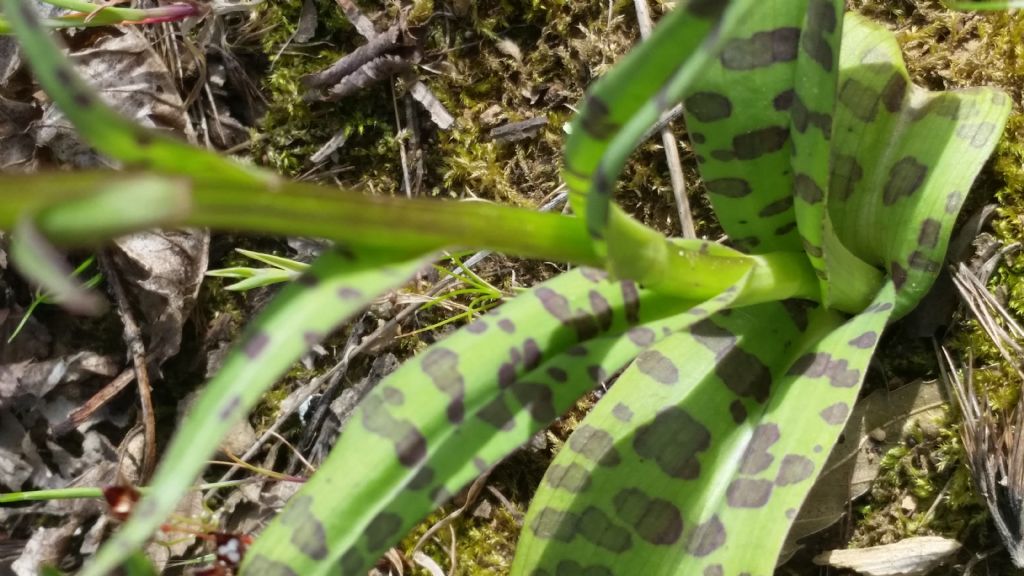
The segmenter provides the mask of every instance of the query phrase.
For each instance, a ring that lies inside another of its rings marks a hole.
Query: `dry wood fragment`
[[[509,123],[491,130],[489,135],[493,140],[501,142],[509,142],[523,140],[534,136],[544,126],[548,125],[548,120],[546,116],[540,116],[521,121]]]
[[[303,76],[300,80],[303,86],[312,89],[322,89],[337,83],[360,68],[388,52],[400,48],[399,37],[399,25],[395,25],[385,32],[368,41],[369,42],[341,58],[328,68],[319,72]]]
[[[952,558],[961,547],[960,543],[954,540],[935,536],[910,537],[897,543],[860,549],[837,550],[823,553],[813,558],[815,564],[847,569],[869,576],[923,576],[936,567]]]
[[[412,68],[412,63],[404,57],[393,55],[385,55],[371,61],[360,67],[352,73],[344,77],[326,92],[323,99],[331,101],[339,100],[373,84],[396,74],[408,71]]]

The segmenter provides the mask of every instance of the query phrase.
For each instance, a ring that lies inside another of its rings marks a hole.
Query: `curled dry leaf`
[[[91,376],[113,377],[120,369],[120,362],[113,357],[102,355],[87,351],[83,351],[63,357],[37,362],[29,360],[8,364],[0,365],[0,405],[8,405],[15,400],[25,397],[42,398],[59,384],[77,383]]]
[[[960,542],[935,535],[909,538],[896,543],[868,548],[832,551],[821,554],[813,559],[816,564],[853,570],[867,576],[922,576],[952,558],[961,547]]]
[[[42,567],[49,565],[57,565],[64,555],[72,536],[80,525],[79,521],[63,522],[52,528],[41,527],[36,530],[24,547],[20,556],[11,566],[13,572],[18,576],[35,576],[39,574]]]
[[[124,116],[144,126],[170,130],[192,139],[192,129],[170,73],[141,31],[130,27],[111,31],[90,45],[71,52],[71,56],[77,69],[108,103]],[[51,103],[46,106],[36,134],[39,145],[50,147],[58,160],[78,168],[90,168],[107,164],[91,148],[82,142],[75,130],[59,110]]]
[[[141,233],[119,238],[111,252],[123,281],[142,318],[138,322],[143,325],[147,341],[147,356],[158,364],[176,353],[180,346],[183,325],[194,306],[202,280],[208,266],[209,232],[196,230],[174,230]]]

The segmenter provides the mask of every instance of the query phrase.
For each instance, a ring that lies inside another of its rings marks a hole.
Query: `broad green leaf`
[[[694,309],[691,302],[657,295],[630,282],[611,282],[594,270],[575,270],[531,290],[427,350],[384,380],[362,403],[327,460],[250,549],[243,567],[250,573],[330,574],[339,561],[344,573],[361,574],[417,522],[544,427],[609,375],[615,373],[647,346],[732,303],[748,275],[738,278],[735,287]]]
[[[512,573],[545,576],[564,574],[771,574],[788,528],[848,417],[881,331],[892,314],[893,287],[889,282],[863,314],[847,321],[835,313],[796,302],[768,304],[722,312],[642,352],[582,423],[552,463],[528,513]]]
[[[911,84],[894,36],[883,27],[853,13],[847,15],[840,65],[842,69],[834,117],[831,180],[827,209],[837,236],[850,251],[890,274],[896,289],[896,318],[908,313],[926,293],[941,268],[954,222],[972,183],[996,145],[1010,110],[1010,100],[1003,92],[986,87],[933,93]]]
[[[808,0],[765,0],[756,4],[748,17],[738,24],[732,37],[725,41],[718,56],[702,75],[695,79],[683,101],[687,127],[709,198],[724,229],[736,246],[755,254],[779,250],[798,251],[802,249],[793,209],[792,143],[789,139],[797,58],[800,53],[801,26]],[[828,119],[813,117],[806,122],[812,130]]]
[[[301,278],[285,287],[249,328],[240,343],[228,357],[215,378],[209,382],[163,455],[147,494],[140,500],[130,518],[86,565],[82,572],[83,576],[105,576],[134,550],[139,549],[172,511],[203,469],[228,430],[257,403],[261,396],[304,353],[349,317],[363,308],[379,294],[403,284],[413,272],[428,262],[426,258],[385,251],[335,249],[319,257]]]

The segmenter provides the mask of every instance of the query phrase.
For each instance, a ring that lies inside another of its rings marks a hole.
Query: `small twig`
[[[83,423],[94,414],[97,410],[105,405],[135,379],[135,372],[133,368],[127,368],[97,392],[78,408],[71,412],[66,420],[53,428],[53,436],[58,437],[66,434]]]
[[[154,469],[157,455],[155,418],[144,345],[141,330],[135,319],[123,285],[112,259],[106,252],[100,251],[97,256],[101,267],[105,269],[106,277],[115,297],[124,328],[124,339],[129,349],[133,364],[140,397],[141,415],[144,429],[145,447],[139,483],[148,483]]]
[[[393,83],[391,89],[394,112],[395,115],[396,137],[399,147],[400,160],[403,178],[403,187],[407,198],[412,198],[412,190],[405,142],[402,137],[401,116],[399,111],[397,95]]]
[[[413,553],[419,551],[429,538],[433,536],[439,530],[448,525],[455,519],[462,515],[475,503],[486,484],[492,470],[488,470],[476,479],[470,486],[467,492],[466,501],[462,506],[434,524],[419,539],[413,548]]]
[[[687,194],[687,187],[676,139],[670,128],[666,126],[661,129],[661,136],[669,170],[671,183],[680,221],[682,238],[696,238],[695,227]],[[647,0],[634,0],[641,37],[645,39],[652,33],[653,24]]]

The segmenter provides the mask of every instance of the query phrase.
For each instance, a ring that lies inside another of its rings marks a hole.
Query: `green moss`
[[[455,518],[450,525],[436,532],[421,551],[447,570],[450,565],[450,551],[454,529],[457,574],[499,576],[509,572],[514,555],[522,514],[522,510],[517,510],[515,515],[498,503],[489,500],[490,512],[485,518],[466,515]],[[425,520],[400,543],[398,548],[409,556],[418,540],[433,526],[447,516],[455,508],[448,506],[435,512]],[[426,570],[416,567],[410,572],[417,576],[429,576]]]

